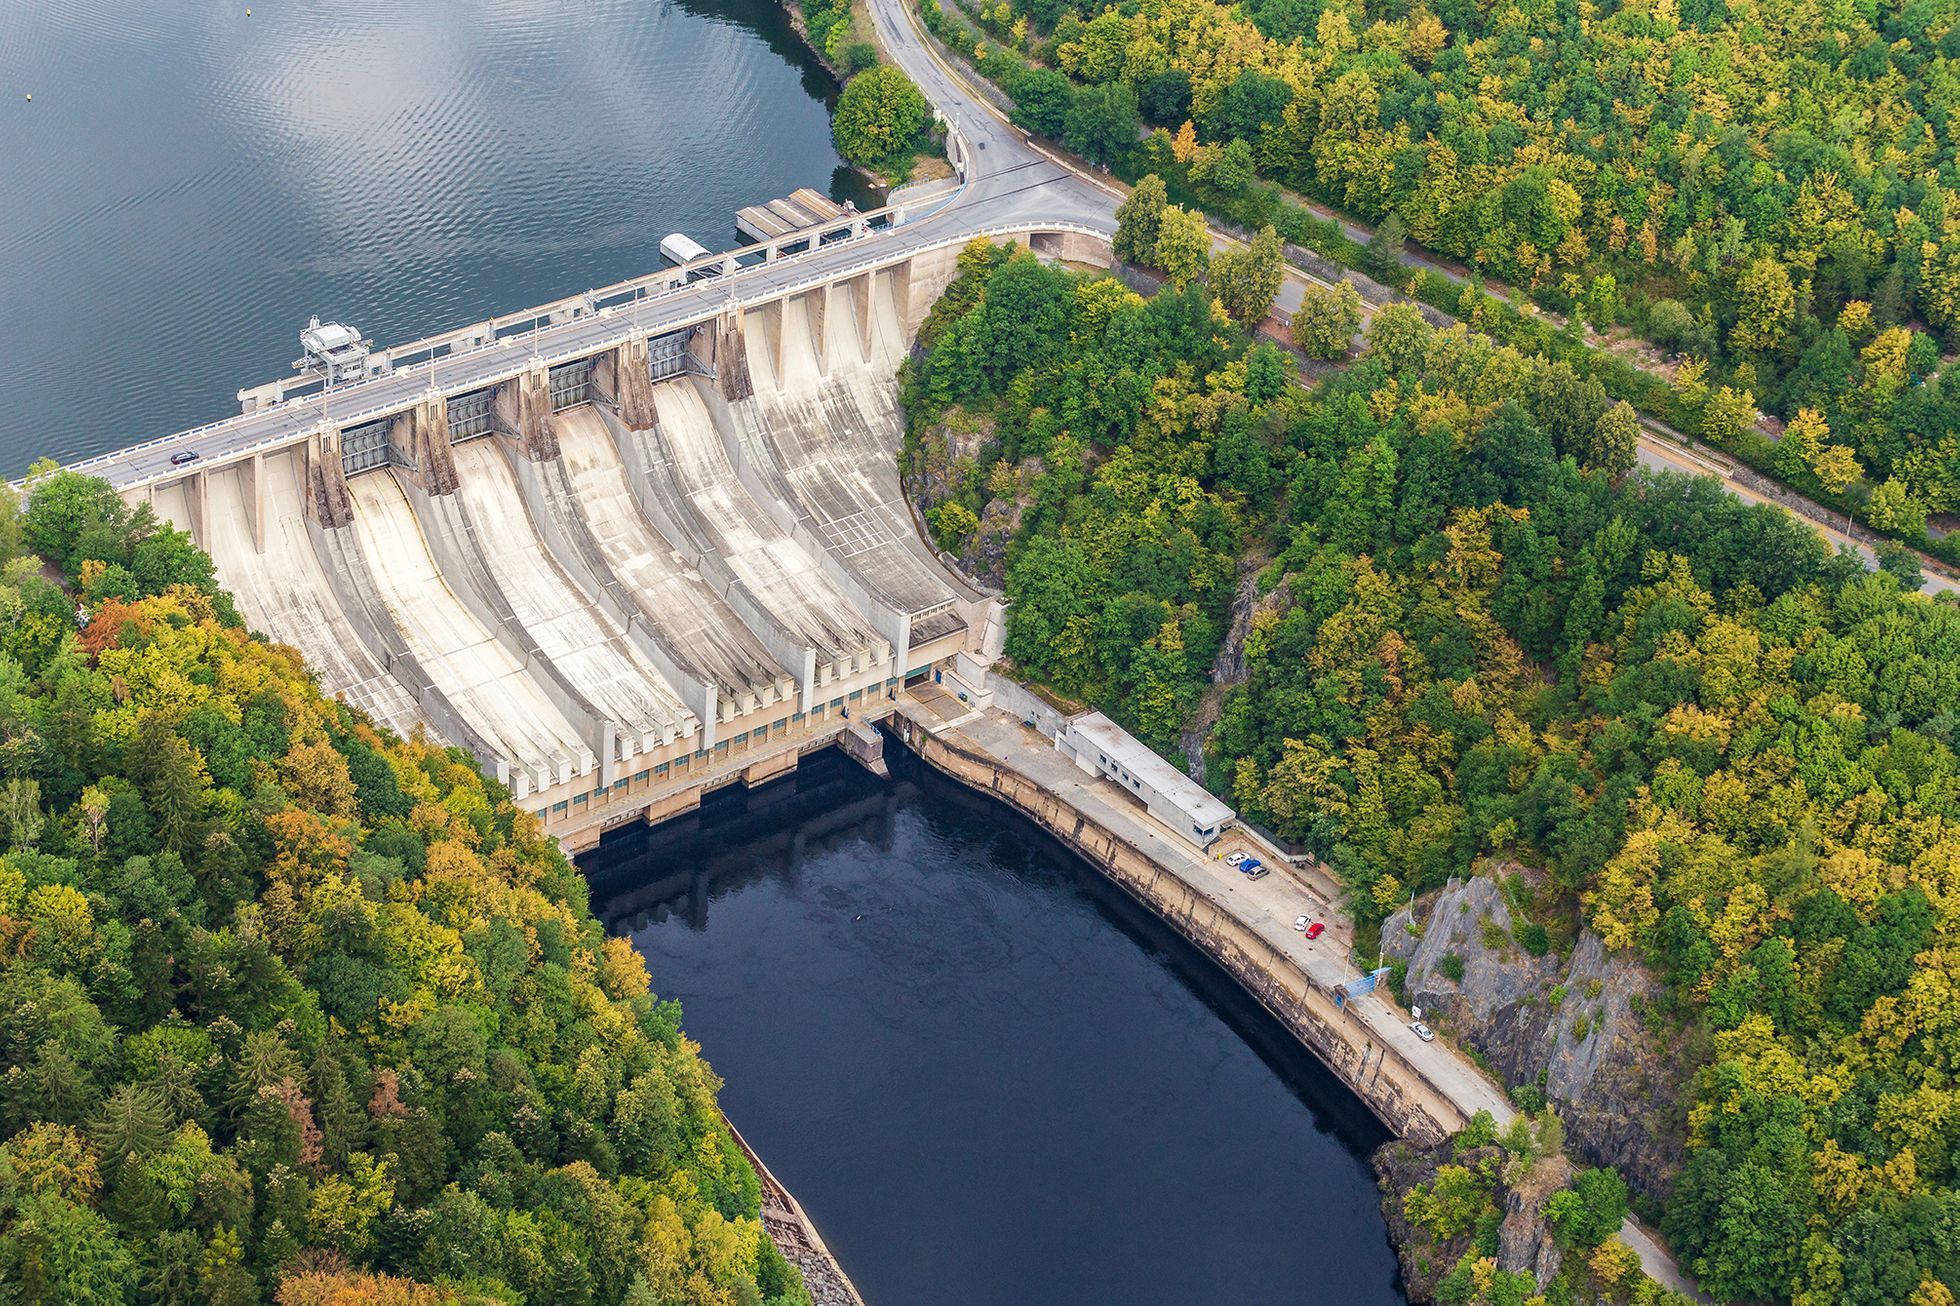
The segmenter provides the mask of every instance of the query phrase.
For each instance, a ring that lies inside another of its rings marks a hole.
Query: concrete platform
[[[738,211],[736,225],[739,232],[753,241],[764,242],[791,237],[802,231],[838,221],[847,213],[845,208],[809,187],[796,189],[789,197],[743,208]]]

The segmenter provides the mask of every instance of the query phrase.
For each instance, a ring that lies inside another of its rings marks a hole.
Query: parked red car
[[[1310,941],[1316,939],[1324,932],[1325,926],[1324,922],[1316,921],[1309,925],[1305,932],[1305,938]]]

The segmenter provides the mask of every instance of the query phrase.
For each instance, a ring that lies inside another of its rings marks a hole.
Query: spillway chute
[[[414,699],[374,658],[349,623],[330,581],[323,573],[305,520],[300,457],[295,451],[268,456],[256,472],[250,465],[222,468],[205,475],[205,533],[198,541],[212,558],[220,582],[231,592],[241,615],[250,627],[300,650],[323,688],[365,711],[378,723],[406,736],[423,717]],[[261,513],[263,548],[253,536],[253,513]],[[255,491],[249,479],[256,474],[264,481]],[[263,503],[251,503],[253,493],[263,493]]]
[[[461,714],[511,764],[519,797],[560,784],[595,769],[591,747],[491,631],[486,630],[444,582],[417,525],[412,506],[391,472],[378,472],[352,478],[348,483],[355,511],[351,531],[369,580],[411,655]]]

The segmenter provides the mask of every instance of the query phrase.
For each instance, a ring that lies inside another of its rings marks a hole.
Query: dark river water
[[[630,935],[648,959],[657,992],[682,1001],[686,1027],[726,1082],[723,1107],[807,1209],[872,1306],[1265,1303],[1379,1304],[1402,1301],[1365,1154],[1386,1137],[1376,1121],[1218,969],[1060,845],[1004,807],[923,769],[890,743],[899,780],[879,782],[834,753],[808,760],[798,776],[754,792],[722,791],[696,818],[616,835],[585,860],[596,910],[612,932]]]
[[[654,270],[661,236],[680,229],[716,249],[735,244],[734,211],[807,185],[861,201],[871,198],[831,145],[826,100],[835,89],[767,0],[0,0],[0,472],[14,474],[41,453],[67,461],[235,414],[237,391],[287,373],[308,314],[350,322],[381,343],[404,341]]]

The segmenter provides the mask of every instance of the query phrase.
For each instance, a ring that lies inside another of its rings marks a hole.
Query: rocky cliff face
[[[1634,957],[1607,954],[1597,935],[1584,929],[1569,956],[1532,956],[1517,944],[1514,915],[1498,883],[1481,876],[1451,883],[1430,898],[1393,915],[1383,926],[1383,952],[1408,964],[1404,991],[1430,1022],[1477,1050],[1506,1085],[1539,1084],[1566,1123],[1568,1149],[1588,1165],[1613,1165],[1636,1192],[1665,1201],[1683,1161],[1685,1089],[1693,1070],[1687,1048],[1652,1031],[1644,1013],[1659,996],[1659,984]]]
[[[1411,1302],[1433,1302],[1438,1282],[1455,1264],[1469,1244],[1468,1236],[1442,1245],[1407,1218],[1403,1201],[1418,1184],[1433,1180],[1437,1167],[1450,1158],[1448,1143],[1426,1149],[1395,1141],[1377,1150],[1372,1162],[1382,1194],[1381,1207],[1391,1243],[1397,1252],[1404,1292]]]
[[[1547,1200],[1571,1181],[1571,1168],[1562,1156],[1543,1158],[1510,1181],[1498,1182],[1490,1199],[1502,1216],[1494,1247],[1479,1245],[1481,1235],[1475,1228],[1445,1241],[1409,1219],[1404,1201],[1419,1184],[1433,1183],[1440,1165],[1455,1164],[1480,1172],[1503,1173],[1507,1168],[1502,1151],[1492,1146],[1457,1152],[1452,1142],[1422,1149],[1399,1141],[1382,1147],[1372,1160],[1382,1194],[1382,1210],[1401,1268],[1405,1292],[1412,1302],[1434,1302],[1440,1282],[1474,1246],[1480,1256],[1494,1252],[1495,1268],[1504,1273],[1529,1273],[1540,1291],[1561,1273],[1565,1257],[1543,1214]]]
[[[994,441],[991,425],[942,422],[921,432],[905,470],[907,487],[919,512],[925,513],[959,493],[977,474],[976,469]],[[1025,489],[1041,471],[1040,461],[1031,459],[1015,470],[1014,480],[1019,490],[1012,497],[992,498],[982,511],[979,526],[962,545],[956,557],[962,572],[997,591],[1003,587],[1007,548],[1020,529],[1022,516],[1032,501]]]

